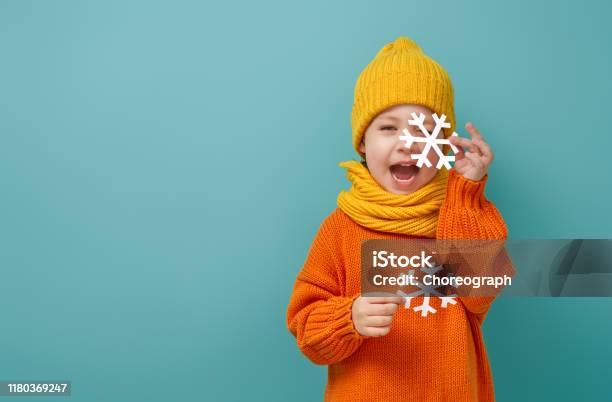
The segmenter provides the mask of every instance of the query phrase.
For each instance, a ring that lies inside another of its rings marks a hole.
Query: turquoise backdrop
[[[0,380],[73,380],[72,401],[321,401],[327,370],[306,360],[285,327],[285,313],[293,283],[321,221],[334,209],[337,192],[349,186],[338,162],[357,157],[350,144],[350,113],[355,79],[381,46],[401,35],[410,36],[447,69],[455,85],[457,122],[473,121],[497,153],[486,193],[504,214],[512,238],[612,238],[609,111],[612,86],[611,3],[603,1],[435,1],[304,1],[216,2],[180,1],[4,1],[0,2],[0,185],[2,189],[0,220]],[[601,401],[610,399],[612,347],[612,298],[498,299],[483,325],[499,401]]]

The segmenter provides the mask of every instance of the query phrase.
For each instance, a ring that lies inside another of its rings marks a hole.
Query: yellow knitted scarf
[[[448,178],[448,169],[440,169],[432,180],[420,189],[410,194],[396,194],[388,192],[377,183],[371,175],[368,169],[359,162],[354,160],[342,162],[338,165],[347,169],[347,178],[352,184],[349,191],[341,191],[338,196],[337,201],[338,206],[358,224],[377,231],[398,233],[426,237],[435,238],[439,212],[441,206],[444,200]]]

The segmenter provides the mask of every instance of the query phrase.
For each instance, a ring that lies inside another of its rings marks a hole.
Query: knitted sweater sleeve
[[[296,279],[287,311],[286,320],[287,328],[296,338],[298,347],[313,363],[329,365],[347,358],[357,350],[365,337],[358,333],[352,321],[352,303],[359,295],[347,296],[343,294],[344,287],[341,282],[343,266],[339,251],[334,253],[334,238],[337,234],[330,215],[321,225],[310,248],[304,265]]]
[[[452,168],[448,180],[446,198],[440,210],[436,238],[441,239],[466,239],[503,240],[508,238],[508,231],[502,216],[493,203],[486,199],[484,192],[486,183],[488,179],[488,174],[478,181],[474,181],[463,177]],[[495,296],[469,296],[460,298],[467,311],[475,316],[478,322],[482,324]]]

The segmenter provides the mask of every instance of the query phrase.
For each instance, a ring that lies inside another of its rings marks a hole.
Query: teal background
[[[334,209],[337,192],[348,184],[338,162],[357,157],[350,144],[350,114],[354,83],[359,73],[383,45],[401,35],[410,36],[447,69],[455,85],[457,122],[473,121],[497,153],[486,193],[504,214],[512,238],[611,238],[612,234],[608,123],[612,82],[610,3],[549,1],[328,2],[64,1],[0,1],[0,184],[2,188],[0,246],[0,380],[72,379],[74,401],[305,401],[322,400],[327,368],[309,363],[285,327],[285,313],[293,283],[321,221]],[[500,299],[494,304],[483,326],[499,401],[597,401],[610,399],[611,299]]]

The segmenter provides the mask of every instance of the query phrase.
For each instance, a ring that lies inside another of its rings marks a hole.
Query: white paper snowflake
[[[406,309],[410,309],[412,299],[417,296],[424,295],[422,304],[412,308],[416,312],[421,312],[421,316],[425,317],[430,313],[434,314],[438,311],[434,307],[430,305],[430,299],[432,295],[440,300],[440,304],[441,308],[445,308],[450,304],[454,305],[458,302],[454,299],[458,296],[455,293],[447,296],[437,290],[441,285],[437,286],[433,285],[426,285],[420,281],[415,279],[416,286],[420,289],[409,294],[399,290],[395,293],[405,298],[405,302],[404,305]],[[443,266],[435,266],[433,267],[418,268],[422,271],[429,275],[433,275],[444,268]],[[414,277],[414,269],[408,271],[408,276]]]
[[[403,129],[404,135],[400,135],[399,139],[405,141],[405,147],[410,148],[414,142],[426,143],[422,153],[418,154],[411,154],[411,159],[418,159],[417,163],[417,167],[422,167],[424,163],[427,167],[433,166],[427,157],[432,147],[440,158],[435,168],[439,169],[443,166],[450,170],[451,166],[449,162],[455,162],[455,155],[444,155],[442,151],[441,146],[445,144],[449,145],[454,153],[458,153],[460,149],[450,143],[449,139],[442,138],[438,138],[439,133],[445,128],[450,128],[450,123],[446,123],[446,117],[443,113],[439,118],[435,112],[432,116],[435,122],[435,126],[431,134],[424,126],[425,116],[422,112],[417,116],[415,112],[411,112],[412,119],[408,121],[409,125],[418,127],[424,136],[413,136],[407,129]],[[452,132],[451,136],[458,136],[456,132]]]

